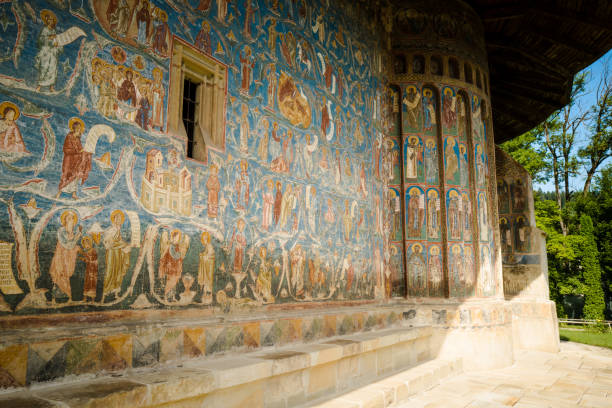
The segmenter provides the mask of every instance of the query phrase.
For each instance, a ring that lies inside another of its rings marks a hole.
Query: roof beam
[[[506,95],[510,97],[525,99],[539,104],[543,104],[552,108],[556,110],[561,108],[564,104],[560,101],[558,101],[536,95],[530,95],[520,91],[516,90],[517,87],[513,87],[506,85],[502,87],[496,87],[493,92],[493,95],[500,94]],[[499,101],[499,99],[496,100]]]
[[[536,66],[540,66],[557,74],[561,77],[566,77],[571,75],[567,68],[559,64],[551,62],[547,62],[540,56],[536,56],[529,53],[515,44],[520,44],[523,42],[519,39],[512,39],[500,36],[486,35],[486,43],[487,47],[500,49],[515,52]]]
[[[592,50],[590,46],[585,44],[576,42],[574,38],[566,35],[560,34],[557,32],[550,36],[550,31],[531,26],[530,28],[523,28],[521,31],[528,35],[530,34],[537,36],[554,44],[581,54],[590,59],[595,59],[599,56],[596,51]]]
[[[513,75],[522,75],[526,72],[533,73],[538,73],[545,78],[552,81],[566,81],[567,76],[539,64],[535,64],[520,60],[516,58],[508,58],[508,54],[504,53],[503,57],[497,57],[489,51],[489,65],[502,65],[507,67],[512,70]],[[488,48],[496,48],[502,51],[507,51],[504,47],[489,47],[487,43]]]
[[[534,6],[535,1],[529,6],[529,11],[542,15],[544,15],[572,22],[576,24],[588,25],[608,32],[612,32],[612,25],[608,18],[599,18],[599,16],[591,13],[586,13],[582,11],[563,9],[557,6],[547,7],[542,7],[542,5]],[[589,1],[587,4],[592,5]]]
[[[530,81],[526,81],[524,76],[514,81],[506,79],[508,75],[496,75],[493,79],[495,84],[503,86],[505,88],[511,88],[520,93],[524,91],[538,93],[536,94],[543,95],[552,96],[560,101],[565,100],[568,95],[566,92],[560,92],[558,87],[549,87],[544,84]]]

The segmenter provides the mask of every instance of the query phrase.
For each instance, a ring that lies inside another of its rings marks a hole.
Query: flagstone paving
[[[507,368],[477,372],[464,373],[446,380],[430,389],[405,400],[396,406],[403,408],[494,408],[511,406],[517,408],[568,408],[573,407],[612,408],[612,350],[569,342],[562,342],[560,352],[555,354],[540,352],[521,352],[517,355],[515,364]]]

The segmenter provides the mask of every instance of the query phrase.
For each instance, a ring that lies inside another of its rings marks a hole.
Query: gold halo
[[[428,193],[428,197],[431,198],[437,198],[438,196],[438,195],[437,191],[433,190],[430,190]]]
[[[168,20],[168,16],[166,12],[165,11],[158,8],[158,16],[163,22],[167,22]]]
[[[73,125],[76,123],[80,123],[82,129],[85,129],[85,126],[84,121],[77,117],[74,117],[70,119],[68,124],[70,130],[73,130]]]
[[[423,248],[421,244],[417,243],[416,243],[412,245],[412,251],[414,252],[417,247],[421,250],[422,253]]]
[[[433,139],[428,139],[426,142],[426,146],[431,148],[432,147],[435,145],[435,141],[434,143]]]
[[[407,87],[406,86],[406,91],[408,94],[408,91],[412,89],[413,90],[416,92],[417,92],[417,90],[416,86],[412,85],[411,85]]]
[[[430,254],[433,255],[438,255],[440,250],[438,246],[433,245],[433,246],[430,247]]]
[[[0,116],[5,117],[5,113],[6,109],[10,108],[14,110],[15,112],[15,116],[13,120],[17,120],[18,119],[20,115],[20,111],[18,107],[13,103],[8,101],[6,101],[1,104],[0,105]]]
[[[75,218],[75,224],[77,220],[78,222],[78,216],[76,212],[72,210],[66,210],[61,214],[60,219],[61,223],[65,228],[66,224],[66,218],[69,216],[71,216]]]
[[[457,254],[461,252],[461,247],[457,244],[456,244],[452,246],[452,252],[453,254]]]
[[[460,151],[462,154],[465,153],[466,149],[465,145],[461,144],[459,146]]]
[[[206,244],[210,243],[210,233],[207,231],[203,231],[201,235],[201,240],[202,244],[206,245]]]
[[[447,88],[444,90],[444,94],[447,95],[452,95],[453,93],[451,89],[452,88]]]
[[[159,67],[154,67],[156,68],[153,68],[152,72],[154,78],[157,75],[162,75],[162,72],[160,68]]]
[[[409,195],[412,196],[421,194],[421,191],[417,188],[419,187],[412,187],[409,191]]]
[[[506,218],[501,217],[500,220],[500,224],[506,224],[507,222]]]
[[[424,96],[427,96],[428,97],[432,96],[432,91],[429,89],[425,89],[423,92]]]
[[[467,246],[465,247],[464,248],[464,255],[471,255],[472,251],[471,247]]]
[[[112,211],[110,216],[111,222],[116,215],[120,215],[121,217],[121,224],[123,224],[125,220],[125,215],[122,210],[118,209],[117,209],[113,211]]]
[[[414,140],[415,141],[418,143],[418,137],[416,136],[410,136],[412,137],[408,137],[410,138],[408,139],[411,144]]]
[[[57,18],[55,14],[50,10],[46,9],[43,9],[40,13],[41,20],[44,22],[47,17],[51,17],[53,19],[56,24],[57,22]]]
[[[83,247],[87,246],[85,244],[85,242],[89,242],[91,247],[93,247],[93,242],[92,238],[88,235],[85,235],[81,240],[81,246]]]
[[[457,191],[455,190],[450,190],[449,193],[449,197],[457,197],[459,196]]]
[[[170,231],[170,237],[171,237],[177,233],[178,233],[180,237],[182,234],[180,230],[176,228]]]
[[[206,28],[206,29],[210,30],[210,24],[206,21],[204,20],[201,25],[202,28]]]
[[[265,246],[261,246],[259,252],[260,257],[265,258],[267,254],[267,250]]]

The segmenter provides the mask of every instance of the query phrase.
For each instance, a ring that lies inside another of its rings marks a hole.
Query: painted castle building
[[[145,172],[142,179],[140,201],[145,208],[153,212],[158,213],[165,209],[177,214],[189,217],[192,211],[192,189],[191,174],[185,165],[181,169],[175,168],[171,165],[167,170],[163,168],[164,157],[160,150],[156,149],[152,149],[147,152]]]
[[[394,331],[394,344],[378,342],[376,352],[363,345],[350,364],[366,364],[375,355],[379,370],[355,369],[355,384],[437,357],[461,358],[466,369],[511,365],[515,349],[557,350],[558,345],[555,305],[548,298],[545,240],[535,225],[531,180],[524,170],[495,146],[533,127],[566,102],[573,75],[611,48],[612,34],[603,16],[612,16],[611,6],[602,0],[582,7],[559,1],[554,11],[538,5],[530,15],[513,4],[502,8],[487,0],[459,1],[197,0],[0,1],[0,317],[0,387],[10,389],[82,375],[102,375],[202,359],[328,341],[340,348],[355,340],[336,338]],[[315,370],[341,370],[342,352],[335,361],[311,359],[299,386],[286,387],[284,396],[264,392],[273,374],[204,390],[230,406],[240,406],[238,387],[256,388],[263,406],[294,406],[352,386],[317,387]],[[565,41],[577,28],[600,34],[580,48]],[[559,33],[546,35],[546,24]]]

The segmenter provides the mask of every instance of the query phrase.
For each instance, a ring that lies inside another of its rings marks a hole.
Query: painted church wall
[[[404,145],[405,233],[407,283],[409,296],[424,297],[445,297],[444,288],[448,284],[449,296],[455,298],[496,296],[498,289],[495,262],[495,241],[491,221],[488,149],[492,143],[486,124],[481,115],[481,96],[465,88],[442,84],[430,85],[419,82],[402,82],[402,136]]]
[[[403,295],[402,246],[397,238],[387,239],[389,191],[398,186],[398,163],[387,164],[388,152],[400,154],[399,140],[387,137],[388,100],[382,72],[383,58],[372,23],[356,7],[329,7],[329,2],[243,0],[237,1],[110,1],[37,1],[0,3],[3,51],[0,55],[0,119],[2,184],[0,188],[0,309],[3,314],[67,313],[133,309],[212,308],[217,312],[258,307],[268,304],[356,300]],[[208,147],[204,163],[186,157],[186,139],[168,132],[169,87],[172,45],[179,40],[214,58],[227,69],[224,137]],[[385,291],[385,279],[389,280],[394,289]],[[422,218],[419,236],[427,234]],[[419,161],[419,177],[426,175]]]

